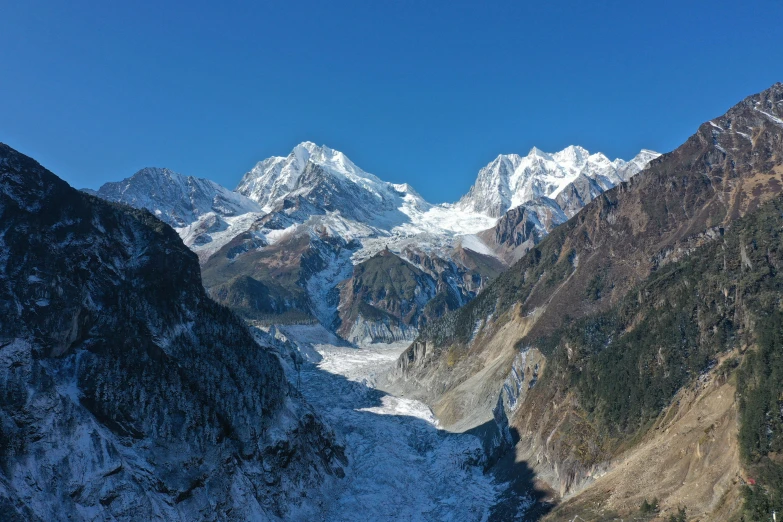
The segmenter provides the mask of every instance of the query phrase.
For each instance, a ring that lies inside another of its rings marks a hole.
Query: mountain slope
[[[196,259],[170,227],[146,212],[107,202],[77,191],[35,162],[4,145],[0,145],[0,443],[0,510],[13,520],[49,520],[67,518],[200,520],[216,516],[228,520],[280,518],[301,503],[300,490],[319,487],[327,477],[341,472],[337,458],[341,452],[326,427],[290,392],[279,359],[270,349],[259,346],[234,315],[205,296]]]
[[[579,422],[581,403],[572,382],[559,380],[563,377],[552,357],[581,357],[575,346],[564,343],[556,350],[546,350],[543,339],[552,339],[567,323],[607,312],[626,299],[633,299],[640,281],[689,255],[694,249],[717,240],[737,219],[777,195],[783,187],[783,84],[777,84],[765,92],[749,97],[719,118],[705,124],[677,150],[654,160],[642,174],[599,196],[574,217],[543,240],[469,304],[427,328],[398,363],[399,379],[415,395],[429,400],[443,424],[464,428],[491,419],[501,388],[508,417],[521,437],[517,455],[531,460],[539,474],[563,494],[581,486],[594,469],[618,448],[604,446],[592,421]],[[682,381],[668,384],[664,396],[670,398]],[[615,375],[606,384],[619,382]],[[621,392],[615,400],[626,400]]]
[[[247,303],[261,303],[252,293],[254,289],[273,298],[274,307],[249,313],[253,319],[267,322],[318,321],[328,328],[341,328],[346,335],[356,321],[361,322],[367,334],[355,337],[373,341],[389,340],[389,328],[406,338],[415,337],[425,302],[439,294],[450,302],[430,307],[432,314],[440,315],[471,298],[492,274],[478,274],[478,285],[464,275],[475,272],[479,264],[453,255],[465,233],[481,231],[495,221],[485,216],[467,213],[446,205],[437,206],[427,203],[409,185],[387,183],[360,169],[339,151],[305,142],[297,146],[288,157],[271,158],[260,163],[245,176],[237,189],[258,201],[268,213],[211,255],[204,264],[205,283],[214,297],[231,307],[238,303],[243,314],[248,315]],[[422,271],[428,275],[415,279],[423,285],[416,290],[420,303],[415,314],[402,323],[394,304],[386,302],[369,314],[358,314],[358,306],[369,312],[365,298],[346,291],[352,285],[342,284],[364,263],[368,263],[388,247],[412,263],[411,269]],[[482,269],[499,263],[480,263]],[[450,289],[438,294],[444,283]],[[474,248],[485,248],[479,240]],[[438,282],[444,276],[449,283]]]
[[[106,183],[97,191],[85,191],[108,201],[123,203],[139,209],[147,209],[163,221],[176,228],[186,245],[196,252],[203,261],[232,239],[249,229],[264,214],[257,203],[212,181],[179,174],[164,168],[144,168],[126,180]]]
[[[571,413],[556,430],[562,438],[552,444],[565,454],[569,445],[579,448],[568,457],[574,465],[592,465],[609,459],[628,438],[648,431],[647,441],[670,465],[679,451],[703,457],[691,462],[691,470],[679,469],[678,475],[664,481],[662,468],[657,481],[632,493],[631,499],[612,498],[617,508],[636,509],[645,497],[658,496],[672,512],[677,506],[666,497],[688,499],[689,514],[718,519],[711,511],[720,509],[725,496],[740,497],[739,484],[755,481],[758,485],[745,491],[747,516],[752,520],[762,520],[773,510],[783,508],[783,466],[774,456],[783,441],[779,375],[783,358],[781,307],[783,283],[779,270],[783,262],[783,199],[779,196],[733,223],[727,232],[680,261],[661,267],[607,312],[593,314],[562,327],[536,343],[549,360],[548,376],[526,400],[527,407],[571,392]],[[673,419],[684,419],[692,408],[689,430],[655,441]],[[627,465],[632,464],[636,454],[649,452],[646,444],[626,452]],[[552,428],[553,416],[519,424],[541,424],[544,431]],[[699,434],[683,446],[681,437],[691,430]],[[534,416],[547,406],[539,404],[524,414]],[[601,489],[608,480],[597,479],[591,494]],[[721,468],[709,461],[726,459]],[[666,452],[664,444],[676,447]]]
[[[481,239],[510,265],[520,258],[543,239],[550,232],[556,227],[566,222],[568,218],[562,207],[557,201],[542,196],[523,204],[508,211],[500,218],[494,227],[478,234]],[[583,203],[590,193],[589,191],[583,199],[573,182],[567,186],[558,198],[566,194],[575,194],[570,205],[566,206],[570,211],[576,212],[579,204]],[[588,191],[595,183],[591,181]]]
[[[339,284],[341,295],[339,312],[340,316],[340,327],[337,331],[342,337],[352,342],[380,339],[390,342],[409,338],[408,327],[415,329],[418,325],[424,307],[436,295],[436,284],[432,277],[385,249],[381,253],[353,267],[353,276]]]

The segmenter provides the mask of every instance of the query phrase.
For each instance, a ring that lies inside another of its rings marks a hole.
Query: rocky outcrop
[[[339,306],[340,324],[337,332],[351,342],[376,341],[388,342],[415,338],[425,306],[436,294],[436,284],[432,277],[388,250],[385,250],[375,256],[355,266],[351,277],[339,284],[340,294],[340,302]]]
[[[501,255],[505,262],[511,265],[528,252],[556,227],[566,222],[568,218],[556,201],[546,197],[540,197],[512,209],[505,213],[493,228],[480,233],[479,237],[493,249]]]
[[[295,227],[271,245],[267,245],[255,235],[254,229],[235,238],[209,258],[202,268],[204,284],[213,298],[234,310],[246,319],[271,323],[288,323],[320,321],[328,328],[336,321],[337,293],[333,290],[350,266],[350,255],[357,246],[338,237],[312,234],[308,227]]]
[[[496,258],[480,254],[458,246],[446,259],[435,254],[409,248],[398,255],[387,249],[354,266],[352,276],[339,284],[339,326],[337,332],[350,342],[392,342],[414,339],[422,327],[450,311],[455,310],[469,301],[495,276],[505,267]]]
[[[568,185],[559,193],[555,199],[557,204],[568,218],[572,217],[599,195],[606,190],[593,179],[581,173],[576,179]],[[607,188],[611,188],[615,185],[611,185]]]

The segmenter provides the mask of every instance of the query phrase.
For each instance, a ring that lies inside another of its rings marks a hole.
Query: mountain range
[[[294,147],[288,156],[263,159],[242,177],[234,193],[208,180],[186,177],[165,169],[147,168],[122,181],[104,184],[95,194],[104,199],[147,209],[176,228],[182,239],[200,256],[205,284],[211,296],[254,321],[281,323],[316,321],[352,342],[412,340],[427,323],[467,303],[510,263],[599,194],[639,172],[657,153],[644,150],[629,162],[591,153],[574,145],[551,155],[534,148],[527,156],[501,155],[479,172],[476,183],[458,203],[437,205],[426,201],[408,184],[390,184],[356,166],[344,153],[306,141]],[[398,267],[391,276],[385,274],[389,262]]]
[[[482,170],[467,194],[454,204],[427,203],[410,185],[387,183],[358,167],[341,152],[305,141],[287,156],[264,159],[244,175],[235,191],[165,169],[149,168],[95,191],[77,191],[35,161],[0,143],[0,513],[10,521],[63,519],[310,520],[340,513],[351,519],[399,510],[377,510],[375,505],[429,504],[404,511],[410,518],[511,520],[768,520],[783,509],[783,169],[783,84],[778,83],[703,124],[679,147],[663,156],[645,149],[627,163],[571,146],[559,152],[500,155]],[[406,480],[437,495],[418,495],[399,486]],[[403,499],[378,497],[403,490]]]
[[[660,516],[680,517],[679,510],[687,505],[687,515],[703,520],[765,520],[783,504],[780,460],[781,408],[779,385],[772,383],[780,367],[781,286],[779,264],[783,170],[783,83],[747,98],[723,115],[705,123],[680,147],[651,161],[641,174],[596,197],[572,218],[551,232],[467,305],[430,324],[398,361],[395,383],[432,406],[439,420],[451,429],[464,430],[486,422],[497,422],[499,433],[512,433],[516,459],[530,463],[536,474],[566,501],[551,514],[552,520],[598,520],[636,513],[646,504],[645,520]]]

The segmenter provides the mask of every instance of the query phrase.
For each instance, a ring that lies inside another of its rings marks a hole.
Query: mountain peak
[[[257,204],[209,180],[186,176],[166,168],[154,167],[144,167],[130,177],[118,182],[104,183],[95,194],[105,200],[127,204],[136,208],[145,208],[173,227],[182,227],[189,224],[205,213],[212,212],[222,216],[232,216],[249,212],[256,212],[260,210]]]
[[[585,162],[590,156],[589,151],[582,147],[575,145],[571,145],[560,151],[549,156],[553,158],[560,163],[572,163],[576,165]]]
[[[422,208],[429,205],[406,184],[394,184],[383,181],[374,175],[363,170],[355,164],[343,153],[327,146],[305,141],[295,146],[287,157],[272,157],[257,163],[255,167],[244,175],[236,191],[257,202],[269,213],[287,197],[302,197],[323,211],[338,211],[345,217],[351,217],[363,222],[371,221],[382,213],[397,210],[401,204],[401,198],[412,198],[411,205]]]
[[[530,150],[527,156],[530,157],[534,157],[536,156],[548,159],[551,158],[551,155],[543,151],[535,146],[533,146]]]
[[[183,175],[176,172],[170,169],[163,167],[146,166],[140,169],[130,177],[132,178],[138,176],[154,176],[172,178],[184,177]]]
[[[536,147],[532,148],[526,157],[514,155],[500,155],[480,171],[476,181],[468,193],[457,204],[460,209],[481,213],[493,217],[499,217],[508,210],[538,197],[554,198],[566,187],[582,174],[594,180],[605,190],[627,179],[644,168],[653,157],[657,157],[657,153],[650,151],[643,151],[630,162],[619,160],[612,162],[601,152],[592,154],[586,149],[577,145],[571,145],[556,153],[547,153]]]

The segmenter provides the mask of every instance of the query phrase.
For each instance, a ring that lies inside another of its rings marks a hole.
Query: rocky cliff
[[[0,446],[0,509],[7,520],[49,520],[71,518],[102,520],[156,519],[183,520],[222,519],[227,520],[276,519],[296,510],[316,509],[303,502],[299,492],[316,488],[341,473],[341,449],[315,414],[289,389],[279,359],[271,349],[259,345],[233,313],[209,299],[202,287],[198,260],[171,228],[146,211],[109,203],[73,189],[30,158],[0,144]]]

